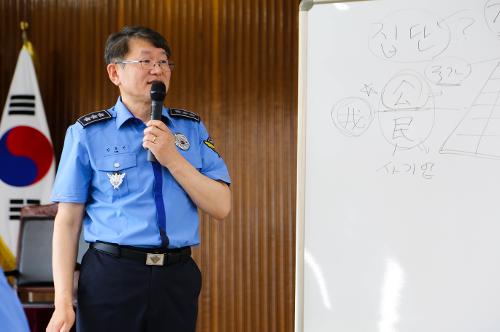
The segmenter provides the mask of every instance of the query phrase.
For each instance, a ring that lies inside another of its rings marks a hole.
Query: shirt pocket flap
[[[111,155],[102,157],[96,160],[96,168],[101,171],[108,171],[106,172],[115,171],[119,171],[136,166],[136,154],[118,154],[116,155]]]

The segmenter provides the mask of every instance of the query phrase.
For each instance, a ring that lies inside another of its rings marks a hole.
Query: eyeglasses
[[[163,72],[173,71],[174,67],[175,66],[173,62],[168,60],[162,60],[155,62],[151,60],[145,59],[147,60],[129,60],[115,61],[115,64],[132,64],[139,63],[142,69],[147,70],[149,70],[148,71],[153,69],[155,65],[158,65]]]

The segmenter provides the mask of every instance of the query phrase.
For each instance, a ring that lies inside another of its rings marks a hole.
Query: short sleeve
[[[83,203],[87,202],[89,183],[90,185],[92,171],[90,165],[88,152],[83,141],[84,133],[82,128],[78,123],[69,127],[66,133],[63,149],[52,193],[51,200],[54,202]]]
[[[202,160],[202,166],[201,173],[214,180],[222,181],[230,185],[231,181],[226,164],[222,158],[216,150],[214,145],[205,127],[201,121],[199,125],[200,148]]]

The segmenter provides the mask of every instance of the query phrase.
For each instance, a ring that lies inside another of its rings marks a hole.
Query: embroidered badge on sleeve
[[[211,137],[208,137],[207,140],[204,140],[204,144],[216,153],[220,158],[220,155],[216,150],[213,140]]]

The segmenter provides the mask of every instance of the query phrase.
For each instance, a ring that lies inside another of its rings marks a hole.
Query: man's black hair
[[[120,31],[110,35],[106,42],[104,56],[106,65],[118,60],[123,59],[129,51],[129,40],[132,38],[137,38],[149,41],[155,47],[164,49],[168,58],[171,56],[171,50],[165,38],[159,33],[149,28],[140,26],[132,26],[130,27],[126,26]]]

